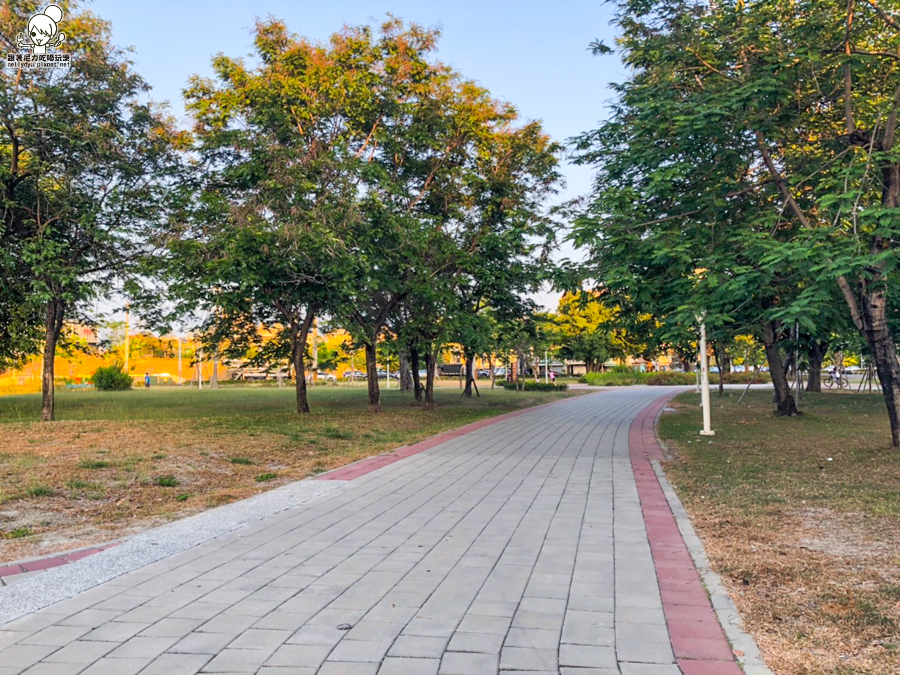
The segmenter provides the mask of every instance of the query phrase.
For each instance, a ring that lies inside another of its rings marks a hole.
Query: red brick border
[[[656,437],[655,424],[658,413],[672,397],[671,393],[660,398],[645,408],[634,420],[629,432],[630,455],[656,571],[672,646],[679,665],[684,675],[742,675],[743,671],[737,663],[679,530],[675,519],[650,460],[665,458]]]
[[[0,567],[0,579],[20,574],[45,570],[75,562],[81,559],[101,552],[119,545],[114,543],[108,545],[78,550],[53,556],[14,563]]]
[[[403,446],[387,453],[362,460],[317,476],[314,480],[353,480],[381,468],[406,458],[420,453],[460,436],[536,410],[556,405],[568,401],[570,396],[559,400],[491,417],[446,431],[409,446]],[[583,394],[582,397],[605,392],[597,391],[590,394]]]

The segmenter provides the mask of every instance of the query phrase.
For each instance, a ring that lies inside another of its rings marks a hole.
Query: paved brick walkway
[[[632,389],[579,397],[453,437],[442,444],[356,478],[340,490],[124,576],[0,628],[0,675],[191,675],[195,673],[257,673],[270,675],[485,675],[515,673],[577,675],[678,675],[629,450],[629,429],[637,414],[665,391]]]

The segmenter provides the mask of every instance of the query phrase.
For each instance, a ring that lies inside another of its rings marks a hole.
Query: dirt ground
[[[889,447],[888,425],[878,397],[843,399],[839,395],[812,397],[805,401],[806,415],[800,420],[779,420],[770,416],[770,396],[762,393],[740,407],[733,398],[713,403],[717,436],[710,443],[697,437],[700,413],[694,395],[681,396],[673,405],[679,413],[663,416],[660,433],[677,455],[666,469],[687,508],[716,571],[722,576],[747,626],[757,640],[770,667],[780,675],[888,675],[900,672],[900,453]]]

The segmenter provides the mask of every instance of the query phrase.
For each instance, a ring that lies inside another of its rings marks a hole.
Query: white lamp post
[[[700,327],[700,353],[701,375],[701,399],[703,418],[703,430],[699,433],[703,436],[714,436],[715,432],[711,428],[710,394],[709,379],[709,365],[706,330],[704,316],[699,317]]]

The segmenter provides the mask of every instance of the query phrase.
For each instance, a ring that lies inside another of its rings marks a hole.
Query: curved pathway
[[[119,577],[0,627],[0,675],[192,675],[196,673],[258,673],[262,675],[486,675],[498,673],[581,675],[729,675],[739,673],[712,612],[702,607],[702,589],[668,511],[648,459],[653,454],[652,421],[665,390],[634,388],[581,396],[461,431],[402,453],[400,461],[374,461],[342,474],[349,479],[339,489]]]

